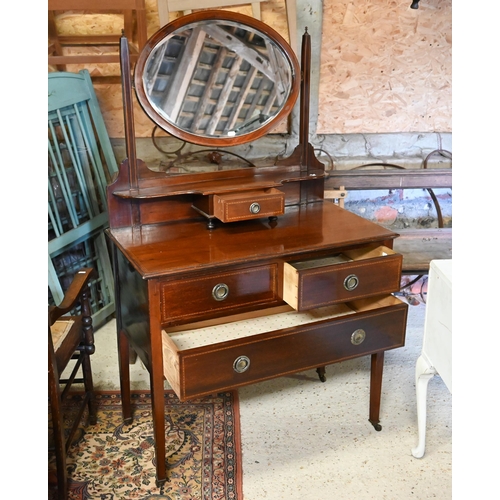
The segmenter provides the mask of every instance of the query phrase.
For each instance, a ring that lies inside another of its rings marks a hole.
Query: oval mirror
[[[216,10],[200,12],[184,16],[166,25],[148,40],[137,62],[134,78],[137,97],[144,110],[155,123],[168,133],[188,142],[208,146],[230,146],[252,141],[266,134],[290,113],[298,96],[300,80],[300,70],[296,56],[286,41],[273,29],[256,19],[236,13]]]

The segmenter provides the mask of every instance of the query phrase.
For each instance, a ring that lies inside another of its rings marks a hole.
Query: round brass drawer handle
[[[250,359],[246,356],[240,356],[234,361],[233,366],[234,371],[238,373],[242,373],[246,371],[249,368],[250,364]]]
[[[359,345],[364,341],[366,337],[366,332],[362,329],[358,329],[352,333],[351,338],[351,343],[354,345]]]
[[[215,285],[212,291],[212,295],[215,300],[220,301],[226,299],[229,293],[229,286],[223,283],[219,284]]]
[[[250,205],[249,209],[252,214],[256,214],[260,212],[261,209],[260,204],[255,202]]]
[[[358,278],[355,274],[350,274],[352,275],[347,276],[344,281],[344,288],[349,291],[353,290],[357,287],[359,283],[359,279]]]

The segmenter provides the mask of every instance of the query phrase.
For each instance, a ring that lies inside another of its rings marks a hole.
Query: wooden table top
[[[257,262],[265,259],[295,256],[312,252],[394,239],[397,234],[379,225],[360,217],[329,202],[319,202],[298,206],[287,207],[284,215],[279,217],[275,224],[269,222],[267,218],[227,224],[218,223],[215,229],[209,231],[206,226],[206,220],[198,220],[107,230],[108,235],[140,274],[145,278],[169,275],[223,265],[231,265]]]

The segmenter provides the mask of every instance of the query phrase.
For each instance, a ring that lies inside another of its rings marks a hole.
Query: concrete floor
[[[425,309],[424,304],[410,306],[406,346],[386,353],[381,412],[382,432],[376,432],[368,421],[369,373],[371,358],[367,357],[327,366],[327,382],[321,383],[313,370],[239,389],[243,462],[243,487],[245,500],[311,500],[339,498],[343,500],[384,499],[396,500],[437,498],[443,500],[452,499],[452,397],[439,377],[434,377],[429,384],[428,393],[426,453],[422,459],[414,459],[410,452],[417,442],[417,423],[414,374],[415,364],[421,350]],[[119,387],[115,326],[114,319],[95,332],[96,353],[92,356],[96,390],[115,389]],[[149,388],[149,376],[139,361],[131,367],[132,389]]]

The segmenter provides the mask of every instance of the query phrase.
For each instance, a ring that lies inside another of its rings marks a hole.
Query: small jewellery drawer
[[[186,325],[186,329],[166,329],[162,331],[164,375],[178,396],[182,400],[277,377],[404,345],[408,305],[391,295],[336,305],[300,313],[286,306],[261,312],[261,316],[250,318],[233,317],[228,323],[205,327],[196,325]]]
[[[251,309],[280,302],[277,291],[278,285],[278,264],[265,265],[203,275],[197,275],[190,278],[164,281],[160,282],[161,320],[163,325],[181,322],[192,321],[204,316],[214,317],[234,311],[239,308]]]
[[[402,264],[402,256],[384,246],[372,246],[359,249],[346,251],[339,254],[327,257],[298,262],[285,262],[284,267],[283,300],[295,309],[300,311],[371,296],[392,293],[399,290]]]
[[[231,222],[256,218],[283,215],[285,207],[285,197],[284,193],[274,188],[269,189],[246,191],[243,192],[214,195],[213,200],[213,208],[215,217],[224,222]]]

